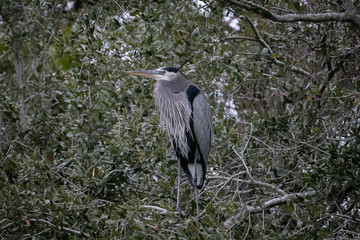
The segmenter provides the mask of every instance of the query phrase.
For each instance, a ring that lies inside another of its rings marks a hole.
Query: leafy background
[[[286,22],[270,20],[266,11],[280,15],[294,14],[305,17],[309,14],[342,13],[348,11],[347,4],[353,4],[354,12],[359,10],[359,1],[178,1],[35,1],[2,0],[0,8],[0,225],[2,239],[291,239],[359,239],[360,140],[359,21],[346,20]],[[206,183],[199,197],[204,224],[197,225],[193,191],[185,180],[182,185],[182,208],[189,214],[179,220],[174,214],[176,202],[176,160],[166,135],[159,126],[159,116],[152,99],[153,81],[129,76],[122,71],[140,69],[153,69],[162,66],[178,67],[206,93],[212,108],[214,135]]]

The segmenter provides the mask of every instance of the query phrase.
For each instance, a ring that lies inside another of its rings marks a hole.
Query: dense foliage
[[[277,1],[176,1],[77,1],[73,2],[37,0],[19,1],[1,0],[0,12],[0,238],[6,239],[218,239],[360,239],[360,202],[360,46],[359,1]],[[152,99],[153,81],[129,76],[122,71],[140,69],[153,69],[161,66],[179,66],[207,95],[212,108],[214,135],[206,183],[200,195],[200,203],[204,224],[197,225],[193,191],[185,180],[182,185],[182,207],[189,215],[179,220],[174,214],[176,199],[176,159],[166,135],[159,125],[159,117]]]

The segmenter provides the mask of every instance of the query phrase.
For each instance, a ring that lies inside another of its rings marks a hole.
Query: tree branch
[[[276,192],[280,195],[285,196],[287,195],[287,193],[279,188],[271,184],[267,183],[266,183],[259,181],[252,179],[254,180],[246,180],[238,178],[236,179],[231,177],[219,176],[209,176],[206,178],[211,179],[218,179],[229,180],[229,179],[235,182],[238,182],[246,184],[250,184],[259,186],[264,187],[271,189]]]
[[[171,212],[164,208],[159,207],[151,205],[141,205],[140,207],[142,208],[153,209],[160,212],[158,213],[162,215],[170,214],[174,214],[178,215],[179,213],[179,212],[175,211],[177,212]],[[186,217],[187,215],[184,211],[180,211],[181,215]]]
[[[286,66],[286,64],[272,56],[273,54],[273,52],[271,48],[270,47],[261,36],[257,29],[250,19],[246,16],[246,20],[250,25],[259,43],[268,50],[269,54],[269,56],[274,64],[276,64],[282,66]],[[304,75],[305,75],[310,78],[313,78],[313,75],[307,71],[301,68],[294,66],[289,66],[290,70],[296,73],[298,73]]]
[[[148,208],[153,209],[159,211],[160,214],[168,214],[169,212],[168,210],[160,207],[149,205],[143,205],[140,207],[144,208]]]
[[[220,40],[220,42],[232,41],[235,40],[235,41],[238,40],[245,40],[258,42],[258,39],[254,38],[255,37],[243,36],[238,36],[236,37],[231,37],[225,38]]]
[[[263,16],[264,17],[277,22],[296,22],[300,21],[305,22],[324,22],[331,21],[348,22],[352,22],[360,26],[360,20],[358,16],[358,11],[356,11],[354,6],[352,2],[347,0],[345,1],[348,8],[344,7],[347,11],[343,12],[320,13],[314,14],[291,14],[279,15],[272,12],[266,8],[256,3],[244,0],[237,1],[235,0],[228,0],[228,2],[234,5],[245,9],[249,11],[254,12]]]
[[[63,230],[70,233],[78,235],[82,235],[88,237],[90,237],[90,235],[81,231],[76,230],[66,227],[58,226],[58,228],[60,231]],[[44,223],[54,228],[56,227],[55,225],[48,221],[43,219],[30,219],[30,222],[39,222]]]
[[[300,198],[305,198],[306,196],[310,196],[315,194],[317,192],[313,191],[307,191],[309,192],[294,193],[283,196],[269,200],[262,204],[262,206],[256,207],[244,205],[241,207],[246,209],[244,210],[246,211],[242,211],[234,216],[230,217],[229,219],[225,221],[224,225],[227,229],[233,226],[235,221],[243,216],[244,214],[249,213],[260,213],[264,211],[266,209],[270,208],[286,203],[293,202],[299,199]]]

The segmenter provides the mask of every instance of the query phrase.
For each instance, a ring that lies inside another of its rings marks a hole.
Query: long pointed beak
[[[163,72],[162,71],[154,70],[148,70],[144,71],[125,71],[125,73],[137,76],[142,76],[147,77],[154,78],[159,75],[163,75]]]

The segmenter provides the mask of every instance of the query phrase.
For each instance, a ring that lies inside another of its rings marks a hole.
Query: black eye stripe
[[[167,70],[165,71],[172,72],[176,73],[180,70],[174,67],[164,67],[160,69],[165,70]]]

